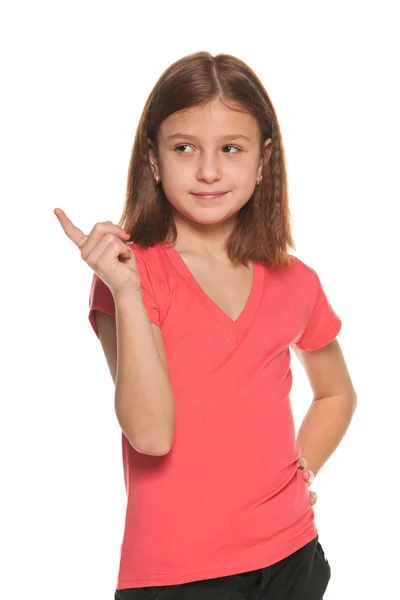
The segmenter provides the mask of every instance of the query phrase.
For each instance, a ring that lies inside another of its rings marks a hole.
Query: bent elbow
[[[141,454],[152,456],[164,456],[168,454],[172,448],[173,436],[160,435],[152,436],[147,436],[138,440],[138,436],[128,435],[125,431],[125,434],[130,444],[135,450]]]
[[[131,444],[139,453],[151,456],[164,456],[168,454],[171,450],[172,444],[167,443],[161,444],[160,442],[154,443],[145,443],[138,445],[134,445],[130,442]]]
[[[141,454],[152,456],[163,456],[169,453],[172,447],[175,427],[175,416],[166,427],[164,418],[162,424],[158,423],[157,425],[141,427],[139,432],[137,427],[133,428],[130,422],[128,426],[121,417],[117,415],[118,421],[123,432],[132,447]]]

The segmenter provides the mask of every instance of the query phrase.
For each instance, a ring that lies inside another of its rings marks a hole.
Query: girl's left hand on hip
[[[306,461],[303,457],[299,457],[299,467],[297,467],[303,471],[303,477],[309,486],[310,485],[314,479],[314,473],[310,470],[306,469]],[[314,492],[310,491],[309,496],[311,505],[315,504],[317,500],[317,494]]]

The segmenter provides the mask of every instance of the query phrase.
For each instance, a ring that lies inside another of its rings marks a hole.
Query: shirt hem
[[[294,545],[287,544],[285,549],[271,556],[267,559],[263,557],[229,566],[225,565],[220,567],[175,574],[154,574],[137,579],[118,581],[117,586],[117,590],[129,588],[140,587],[166,586],[179,585],[190,582],[240,574],[251,571],[262,569],[272,565],[287,557],[301,548],[316,538],[318,534],[318,530],[314,521],[302,536],[299,537]]]

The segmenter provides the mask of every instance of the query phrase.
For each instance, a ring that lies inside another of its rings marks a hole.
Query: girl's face
[[[242,206],[246,204],[254,192],[256,181],[261,175],[263,160],[258,123],[252,115],[227,108],[221,101],[217,100],[207,105],[195,107],[172,114],[162,122],[158,135],[158,151],[150,150],[149,157],[153,172],[161,181],[165,195],[175,211],[190,220],[205,225],[225,221],[237,213]],[[220,196],[209,199],[195,194],[225,192]],[[270,137],[264,144],[264,149],[270,144]]]

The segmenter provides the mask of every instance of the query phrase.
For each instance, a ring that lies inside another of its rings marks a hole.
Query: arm
[[[294,349],[295,353],[305,370],[313,391],[313,401],[300,427],[297,438],[297,442],[301,449],[302,455],[307,461],[307,468],[313,471],[315,476],[335,450],[344,436],[351,422],[357,403],[357,398],[338,340],[334,340],[322,348],[309,351],[302,351]]]
[[[115,407],[116,415],[122,430],[133,447],[141,453],[152,455],[164,455],[168,452],[172,444],[175,421],[175,405],[169,380],[166,354],[160,329],[157,325],[150,323],[140,291],[119,293],[114,298],[116,316],[95,310],[95,316],[100,339],[115,386]]]

